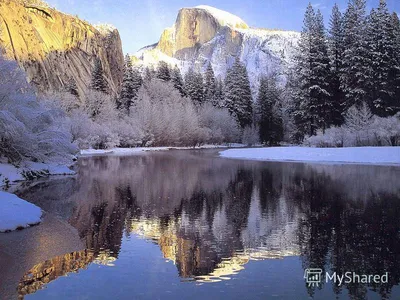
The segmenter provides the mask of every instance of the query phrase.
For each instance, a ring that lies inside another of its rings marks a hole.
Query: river
[[[112,156],[82,157],[77,162],[77,176],[49,178],[23,184],[16,191],[17,195],[41,207],[45,212],[42,224],[20,231],[0,235],[0,299],[55,299],[265,299],[348,299],[400,299],[400,168],[393,166],[375,166],[244,161],[219,158],[217,150],[171,150],[126,156]],[[388,278],[382,282],[334,282],[326,276],[334,273],[338,274],[379,275],[387,274]],[[322,272],[318,281],[310,283],[305,271],[311,268]]]

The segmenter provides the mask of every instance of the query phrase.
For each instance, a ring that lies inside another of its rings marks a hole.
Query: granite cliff
[[[284,80],[287,68],[291,63],[300,34],[292,31],[262,29],[249,27],[242,19],[227,12],[208,6],[198,6],[193,8],[182,8],[179,12],[176,20],[172,27],[165,29],[157,43],[143,48],[132,56],[132,60],[138,65],[142,66],[155,65],[160,61],[164,61],[172,65],[177,65],[184,74],[191,66],[199,71],[204,71],[210,62],[217,76],[224,78],[227,70],[233,63],[236,57],[239,57],[246,66],[254,89],[257,84],[261,74],[279,73]]]
[[[111,94],[115,94],[118,90],[122,78],[123,56],[121,41],[118,31],[110,26],[94,26],[76,17],[64,14],[38,1],[0,0],[0,44],[4,49],[6,56],[17,60],[26,72],[29,81],[41,91],[54,91],[62,89],[70,77],[74,78],[81,93],[90,85],[92,70],[97,56],[101,61]]]

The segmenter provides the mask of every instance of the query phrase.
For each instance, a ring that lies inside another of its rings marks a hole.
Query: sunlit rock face
[[[80,92],[84,91],[90,84],[91,74],[96,57],[100,58],[108,84],[111,93],[116,93],[122,78],[123,56],[121,41],[118,31],[110,26],[100,26],[96,27],[75,17],[61,13],[54,9],[40,5],[30,5],[18,0],[1,0],[0,5],[0,21],[1,25],[0,46],[5,48],[6,55],[10,58],[16,59],[25,70],[29,81],[41,91],[56,91],[62,89],[70,76],[75,79]]]
[[[170,28],[165,29],[157,43],[139,50],[132,58],[136,64],[142,66],[155,65],[160,61],[165,61],[172,65],[177,65],[184,74],[191,66],[200,71],[204,71],[210,62],[217,76],[224,78],[227,70],[233,63],[236,56],[240,57],[241,61],[246,65],[253,87],[257,86],[258,80],[262,74],[278,73],[284,80],[287,68],[291,63],[300,34],[296,32],[287,31],[250,28],[242,19],[227,12],[208,6],[200,6],[193,8],[184,8],[179,11],[175,24]]]

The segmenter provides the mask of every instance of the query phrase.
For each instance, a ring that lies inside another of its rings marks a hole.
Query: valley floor
[[[257,148],[231,149],[220,152],[220,156],[228,158],[267,161],[290,161],[305,162],[328,163],[345,163],[366,164],[389,165],[400,165],[400,147],[359,147],[337,148],[321,148],[299,147],[272,147],[270,148]]]

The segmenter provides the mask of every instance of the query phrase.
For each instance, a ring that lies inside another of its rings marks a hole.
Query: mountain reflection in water
[[[389,298],[393,286],[400,284],[400,168],[390,167],[346,165],[318,165],[294,163],[262,163],[221,159],[206,152],[188,151],[170,151],[127,157],[108,156],[102,157],[80,158],[78,177],[40,182],[19,192],[19,196],[28,199],[49,213],[54,213],[74,226],[86,244],[86,250],[51,259],[34,267],[21,279],[18,289],[20,296],[33,293],[49,282],[70,272],[76,272],[94,263],[113,266],[118,260],[124,236],[134,238],[142,237],[159,245],[165,259],[174,262],[182,281],[214,282],[228,279],[244,269],[250,260],[279,259],[290,256],[299,256],[304,269],[311,267],[339,273],[350,271],[360,274],[382,274],[389,271],[389,283],[381,285],[346,284],[341,287],[333,286],[333,293],[338,294],[345,288],[353,298],[364,299],[369,289]],[[309,295],[313,295],[316,287],[307,287]]]

